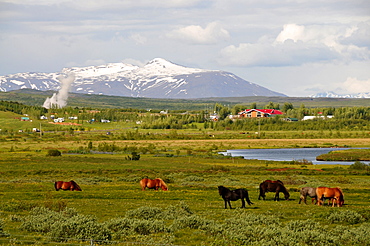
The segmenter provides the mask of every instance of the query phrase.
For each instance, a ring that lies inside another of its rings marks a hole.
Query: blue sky
[[[98,65],[115,62],[143,65],[150,60],[159,57],[183,66],[229,71],[246,80],[290,96],[306,96],[325,91],[333,91],[340,94],[366,92],[370,92],[370,1],[366,0],[337,1],[331,0],[185,0],[103,0],[0,0],[0,75],[4,75],[23,72],[60,72],[64,67]]]

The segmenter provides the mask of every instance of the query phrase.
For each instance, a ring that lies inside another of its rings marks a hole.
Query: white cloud
[[[219,63],[224,65],[245,66],[298,66],[303,64],[327,61],[333,61],[348,62],[352,60],[370,60],[370,50],[366,47],[361,47],[357,46],[351,42],[349,44],[341,43],[341,38],[345,37],[348,41],[353,34],[358,34],[357,27],[327,26],[308,25],[306,26],[294,24],[287,24],[279,34],[274,38],[262,37],[255,43],[241,43],[237,46],[233,45],[229,45],[220,51]]]
[[[230,38],[229,32],[223,28],[219,22],[211,22],[204,28],[198,25],[192,25],[180,28],[171,32],[167,36],[171,38],[178,39],[189,43],[196,44],[214,44],[219,42],[224,41]]]
[[[140,34],[136,33],[134,35],[133,33],[130,37],[131,40],[132,38],[133,42],[134,40],[136,44],[140,44],[141,45],[146,43],[147,42],[147,38],[144,36]]]
[[[280,32],[276,39],[277,42],[284,43],[285,41],[290,39],[296,42],[299,40],[303,40],[303,38],[305,27],[294,24],[286,24],[288,25],[284,25],[283,31]]]
[[[335,91],[339,93],[348,93],[353,94],[357,93],[370,92],[370,79],[364,80],[359,80],[358,78],[354,77],[348,77],[344,83],[339,84],[339,89],[338,87]]]

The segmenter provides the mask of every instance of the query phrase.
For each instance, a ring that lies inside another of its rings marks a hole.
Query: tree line
[[[370,130],[369,119],[370,121],[370,107],[333,107],[311,108],[305,107],[303,104],[299,107],[295,107],[290,103],[285,103],[281,107],[278,103],[270,102],[264,106],[265,109],[275,109],[280,110],[285,114],[267,118],[246,118],[234,120],[227,116],[236,114],[243,110],[256,108],[258,104],[254,103],[248,105],[236,105],[230,106],[217,103],[212,108],[198,111],[184,111],[186,110],[160,112],[152,110],[115,108],[104,109],[71,107],[46,109],[40,106],[30,106],[16,102],[8,101],[0,101],[0,111],[8,111],[20,114],[27,114],[31,117],[38,118],[42,115],[48,116],[53,115],[60,117],[77,116],[77,122],[94,120],[98,122],[102,119],[117,122],[134,122],[138,128],[147,129],[201,129],[255,131],[268,131],[291,130],[299,131],[310,130]],[[319,118],[306,121],[300,120],[306,115],[319,116],[333,116],[332,119]],[[284,120],[286,118],[296,118],[300,121],[294,122],[288,122]],[[211,120],[210,116],[214,114],[218,116],[217,121]]]

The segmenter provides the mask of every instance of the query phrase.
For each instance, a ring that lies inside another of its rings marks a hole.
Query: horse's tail
[[[144,178],[140,180],[140,185],[142,190],[146,190],[145,189],[147,185],[147,182],[148,178]]]
[[[247,189],[246,191],[246,197],[245,198],[248,204],[248,205],[252,205],[253,204],[249,198],[249,195]]]
[[[60,190],[59,189],[57,185],[58,183],[58,181],[55,181],[54,186],[56,191]]]

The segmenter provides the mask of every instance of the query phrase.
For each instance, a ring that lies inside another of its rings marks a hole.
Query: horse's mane
[[[75,181],[71,180],[70,182],[76,187],[79,189],[81,189],[77,183]]]
[[[167,184],[160,178],[156,178],[160,181],[160,184],[166,188],[168,188]]]

